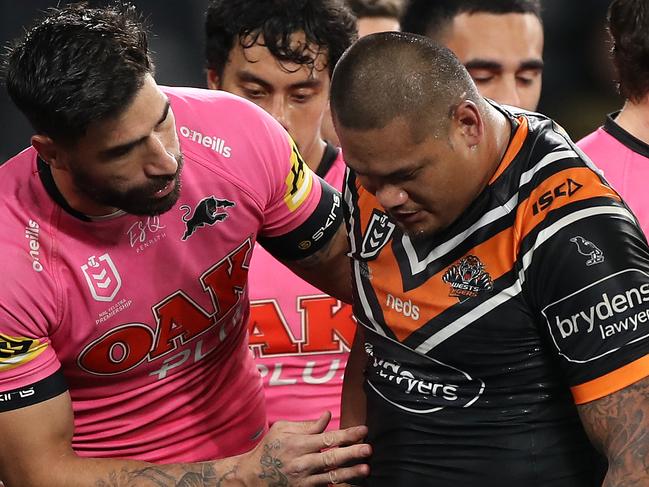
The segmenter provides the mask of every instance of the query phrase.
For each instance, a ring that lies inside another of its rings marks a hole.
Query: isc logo
[[[546,210],[553,202],[557,198],[565,196],[570,197],[582,187],[582,185],[570,178],[568,178],[565,182],[561,183],[552,190],[544,192],[533,205],[533,215],[537,215],[541,211]]]

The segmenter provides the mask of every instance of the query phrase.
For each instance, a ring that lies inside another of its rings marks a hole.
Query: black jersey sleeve
[[[522,267],[523,289],[537,314],[539,326],[548,343],[550,349],[555,351],[558,361],[577,403],[583,403],[603,397],[649,375],[649,250],[646,240],[633,215],[622,201],[601,195],[566,205],[549,211],[542,223],[527,236],[522,247]]]

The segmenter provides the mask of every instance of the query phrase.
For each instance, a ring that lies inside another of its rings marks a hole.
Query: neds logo
[[[420,311],[418,305],[413,305],[411,300],[405,301],[390,294],[388,294],[387,297],[386,305],[391,308],[407,317],[408,317],[416,321],[420,318]]]

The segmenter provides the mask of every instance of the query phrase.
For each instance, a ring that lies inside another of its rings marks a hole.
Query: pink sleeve
[[[285,234],[296,228],[306,221],[314,211],[320,199],[322,190],[320,178],[316,177],[302,158],[294,142],[282,128],[282,132],[278,133],[279,145],[284,145],[283,150],[277,150],[269,168],[271,172],[274,190],[272,196],[265,209],[265,218],[261,233],[268,238]]]
[[[218,159],[217,166],[227,171],[229,179],[236,182],[258,206],[263,216],[260,234],[267,237],[281,236],[293,230],[309,219],[317,206],[322,191],[321,182],[308,167],[299,154],[295,144],[286,131],[275,119],[255,104],[223,91],[165,87],[164,91],[170,98],[174,112],[184,153],[196,155],[205,161]]]
[[[54,299],[49,299],[47,291],[42,286],[43,279],[33,279],[35,273],[30,266],[15,270],[16,265],[5,262],[9,275],[22,276],[18,279],[7,278],[0,289],[0,392],[4,392],[33,384],[55,373],[61,366],[50,341],[51,323],[55,321],[55,312]]]

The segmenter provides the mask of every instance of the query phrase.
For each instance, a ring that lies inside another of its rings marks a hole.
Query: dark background
[[[606,113],[621,107],[622,101],[616,94],[608,53],[609,47],[604,27],[606,9],[610,0],[542,0],[544,8],[545,40],[545,69],[543,89],[539,111],[555,119],[577,140],[600,125]],[[148,18],[153,30],[150,42],[157,68],[157,81],[161,84],[205,87],[203,52],[203,16],[208,0],[131,0]],[[30,25],[39,12],[48,7],[70,2],[63,0],[0,0],[0,41],[4,45],[21,34],[23,27]],[[31,129],[25,119],[13,106],[3,86],[0,90],[0,161],[4,161],[29,144]],[[95,0],[90,5],[98,5],[107,3]]]

